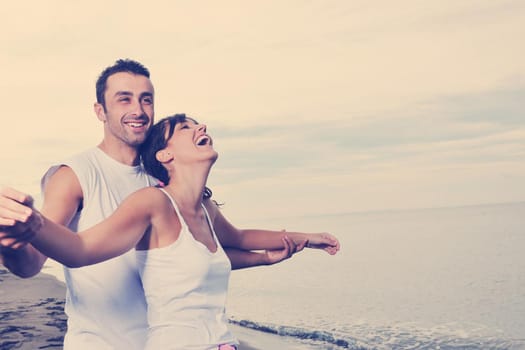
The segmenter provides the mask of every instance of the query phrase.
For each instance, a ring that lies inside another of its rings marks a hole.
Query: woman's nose
[[[198,126],[198,130],[201,131],[203,131],[205,133],[207,129],[207,126],[204,124],[199,124]]]

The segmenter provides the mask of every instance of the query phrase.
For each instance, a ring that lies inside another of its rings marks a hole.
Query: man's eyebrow
[[[133,94],[132,92],[128,91],[117,91],[115,94],[115,96],[132,96]]]
[[[153,97],[153,93],[149,92],[144,92],[140,94],[140,98],[149,97]]]

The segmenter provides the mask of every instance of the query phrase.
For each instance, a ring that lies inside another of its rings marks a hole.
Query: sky
[[[132,58],[148,66],[155,89],[155,118],[183,112],[206,124],[220,155],[207,183],[233,223],[273,217],[327,215],[367,211],[485,204],[525,201],[525,1],[486,0],[400,1],[379,0],[195,1],[94,1],[79,3],[63,0],[6,2],[0,24],[0,54],[3,133],[0,139],[0,183],[34,194],[39,193],[39,179],[49,165],[101,142],[102,128],[93,111],[95,80],[100,72],[119,58]]]

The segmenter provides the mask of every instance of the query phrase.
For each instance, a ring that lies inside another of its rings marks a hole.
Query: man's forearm
[[[0,254],[3,265],[12,273],[22,278],[27,278],[32,277],[39,273],[46,259],[47,258],[29,244],[28,244],[20,248],[14,249],[0,246]]]
[[[234,270],[252,267],[264,265],[268,265],[269,263],[266,253],[255,252],[243,250],[232,248],[224,248],[226,253],[231,262],[232,270]]]

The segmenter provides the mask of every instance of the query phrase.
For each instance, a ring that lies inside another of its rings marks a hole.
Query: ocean
[[[525,203],[465,207],[340,214],[327,216],[282,218],[248,223],[239,226],[260,227],[315,232],[329,232],[340,238],[341,250],[336,256],[308,249],[277,265],[252,268],[232,272],[227,312],[232,322],[241,326],[283,336],[293,349],[443,349],[525,349],[525,231],[524,227]],[[63,279],[57,263],[49,262],[44,271]]]

